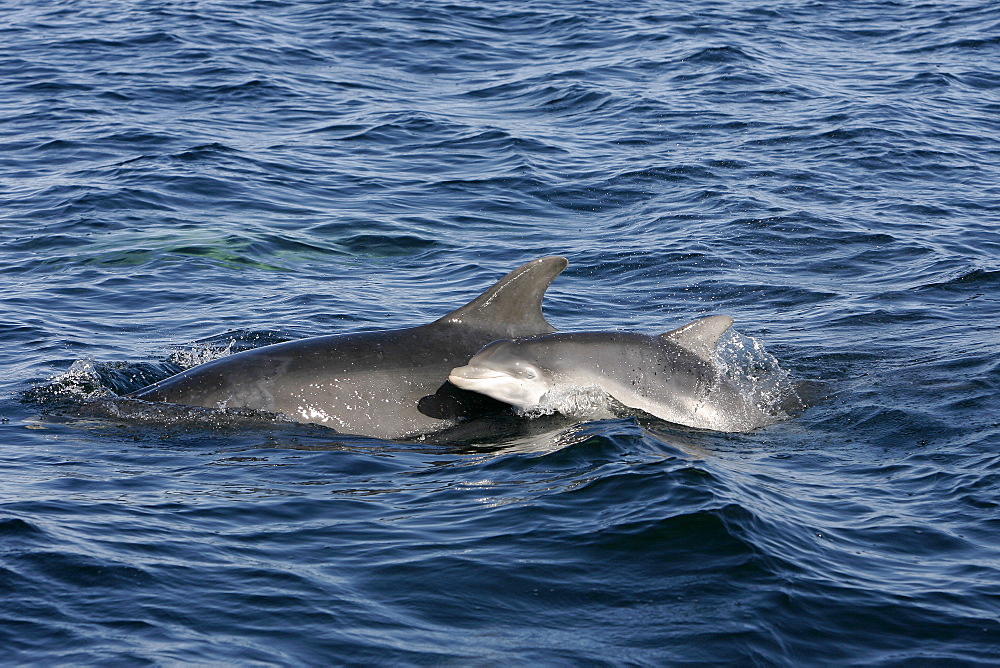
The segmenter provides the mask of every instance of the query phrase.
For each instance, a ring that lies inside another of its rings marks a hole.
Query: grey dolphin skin
[[[542,314],[541,301],[550,283],[568,265],[565,257],[551,256],[528,262],[505,276],[477,298],[432,323],[408,329],[318,337],[280,343],[238,353],[199,365],[133,393],[130,398],[212,408],[247,408],[280,413],[300,422],[321,424],[346,433],[384,438],[396,438],[432,432],[452,425],[455,420],[509,407],[474,393],[461,390],[445,382],[452,367],[462,364],[487,343],[498,339],[541,335],[555,331]]]
[[[659,336],[620,332],[557,333],[519,340],[496,341],[486,346],[465,365],[454,369],[448,379],[456,386],[481,393],[525,410],[544,405],[543,397],[596,387],[628,407],[638,409],[670,422],[692,427],[731,432],[748,431],[776,421],[776,417],[766,412],[729,380],[715,360],[715,349],[719,339],[734,322],[727,316],[713,316],[696,321]]]

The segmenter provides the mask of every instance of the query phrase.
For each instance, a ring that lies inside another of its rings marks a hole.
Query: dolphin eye
[[[537,378],[537,374],[535,370],[529,368],[524,371],[525,378],[529,380],[533,380]]]

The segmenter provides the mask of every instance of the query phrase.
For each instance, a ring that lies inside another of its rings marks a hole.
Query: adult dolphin
[[[322,424],[341,432],[385,438],[397,438],[435,431],[450,426],[457,419],[510,407],[446,383],[450,369],[465,362],[484,345],[496,339],[535,336],[555,331],[542,315],[541,302],[549,283],[568,265],[565,257],[551,256],[531,261],[512,271],[472,301],[429,324],[407,329],[324,336],[280,343],[238,353],[196,366],[129,395],[135,399],[213,408],[247,408],[279,413],[301,422]]]
[[[479,392],[524,410],[552,407],[558,410],[559,402],[596,388],[628,407],[639,409],[665,420],[692,427],[731,432],[748,431],[777,421],[782,413],[777,400],[786,398],[773,387],[741,388],[729,378],[716,359],[716,343],[734,322],[729,316],[711,316],[658,336],[621,332],[556,333],[520,340],[499,340],[488,344],[465,365],[454,369],[448,378],[457,387]]]

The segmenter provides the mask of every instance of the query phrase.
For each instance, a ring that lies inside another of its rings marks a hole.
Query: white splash
[[[235,343],[235,339],[230,339],[229,343],[224,348],[218,345],[206,344],[194,344],[190,347],[186,349],[178,349],[173,351],[167,360],[186,369],[230,355],[232,352],[232,348]]]
[[[720,369],[736,388],[748,404],[755,406],[763,412],[776,417],[787,417],[784,408],[801,403],[795,389],[795,385],[789,373],[781,367],[777,359],[767,351],[761,343],[755,339],[731,329],[720,341],[716,349],[717,361]]]
[[[619,417],[613,409],[618,403],[607,392],[595,385],[589,386],[566,386],[554,388],[545,393],[541,398],[538,406],[519,412],[528,417],[536,417],[558,413],[572,418],[603,419],[608,419]]]
[[[104,385],[93,360],[88,358],[74,361],[68,370],[51,378],[46,387],[50,396],[54,395],[85,399],[115,396],[113,392]]]

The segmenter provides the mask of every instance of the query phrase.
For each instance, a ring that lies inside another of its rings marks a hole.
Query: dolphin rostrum
[[[556,333],[518,340],[498,340],[484,347],[466,365],[453,369],[448,379],[456,386],[481,393],[525,411],[553,406],[558,411],[558,401],[574,394],[598,389],[627,407],[641,410],[667,421],[687,426],[722,431],[748,431],[779,420],[752,392],[746,392],[731,379],[716,359],[716,344],[734,322],[729,316],[713,316],[698,320],[659,336],[621,332]]]
[[[557,255],[531,261],[512,271],[472,301],[429,324],[407,329],[324,336],[280,343],[241,352],[196,366],[128,395],[141,400],[214,408],[247,408],[279,413],[301,422],[322,424],[341,432],[384,438],[395,438],[432,432],[452,425],[455,420],[509,407],[474,393],[463,391],[447,383],[448,373],[489,342],[503,338],[535,336],[555,331],[542,315],[541,302],[549,283],[567,266],[567,260]]]

